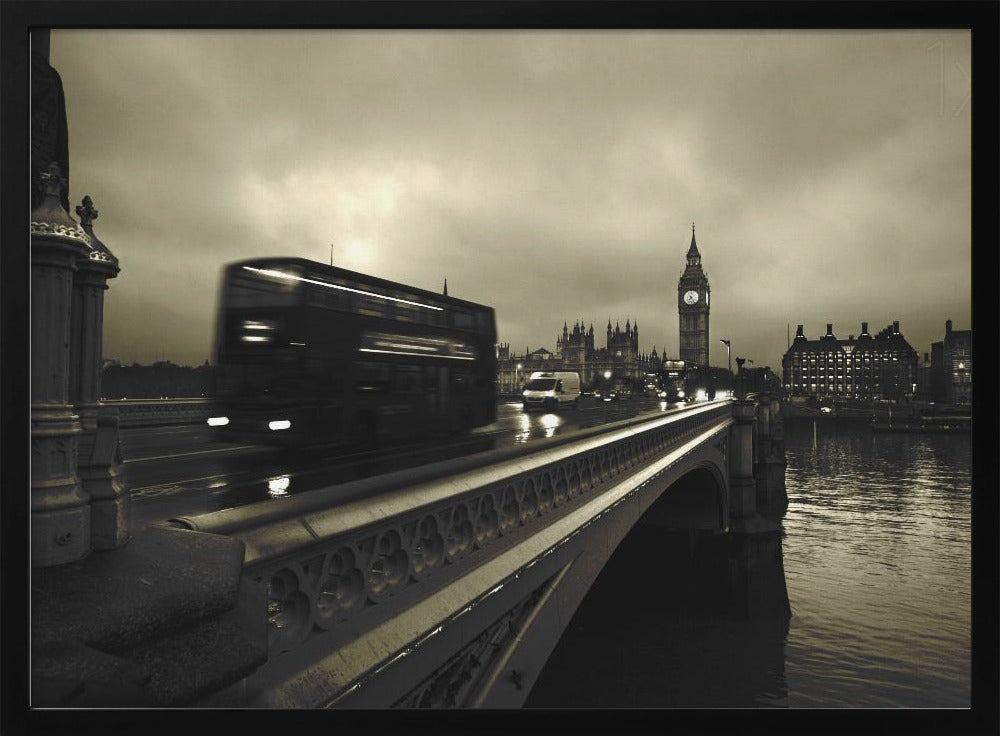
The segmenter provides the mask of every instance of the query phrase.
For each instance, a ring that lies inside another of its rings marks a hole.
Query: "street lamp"
[[[729,339],[720,339],[720,342],[724,344],[727,348],[727,359],[729,372],[732,373],[731,364],[731,344]]]
[[[720,339],[721,343],[725,344],[727,351],[727,358],[728,368],[730,375],[730,397],[734,397],[734,382],[732,373],[731,352],[731,345],[729,339]]]

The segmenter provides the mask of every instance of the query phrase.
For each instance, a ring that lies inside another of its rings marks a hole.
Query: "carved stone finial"
[[[93,202],[90,196],[87,195],[83,197],[82,204],[75,208],[78,215],[83,226],[91,226],[93,222],[99,216],[99,211],[93,207]]]

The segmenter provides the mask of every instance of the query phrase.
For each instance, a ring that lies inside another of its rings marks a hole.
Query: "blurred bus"
[[[493,308],[308,260],[296,258],[262,258],[230,264],[223,269],[214,353],[217,375],[215,397],[218,408],[209,421],[224,437],[277,444],[340,444],[370,447],[381,441],[421,437],[436,433],[457,433],[496,421],[496,328]]]

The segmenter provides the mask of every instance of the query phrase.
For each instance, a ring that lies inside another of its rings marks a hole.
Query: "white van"
[[[531,373],[522,393],[522,404],[523,410],[538,408],[554,409],[568,405],[574,409],[578,408],[581,394],[579,373],[563,371],[543,371]]]

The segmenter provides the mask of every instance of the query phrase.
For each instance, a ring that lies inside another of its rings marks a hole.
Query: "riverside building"
[[[814,340],[807,339],[803,332],[803,325],[798,325],[796,335],[782,359],[783,387],[786,395],[793,397],[830,397],[864,399],[898,399],[912,396],[916,388],[917,378],[917,354],[900,332],[897,320],[874,335],[869,334],[867,322],[863,322],[860,334],[856,337],[852,334],[846,339],[839,339],[833,334],[832,323],[828,323],[825,334]]]

